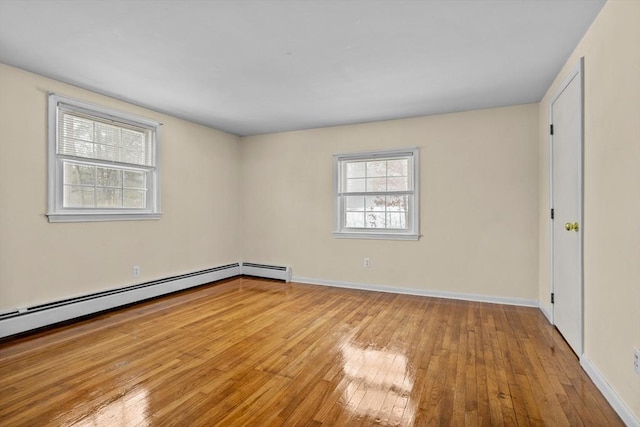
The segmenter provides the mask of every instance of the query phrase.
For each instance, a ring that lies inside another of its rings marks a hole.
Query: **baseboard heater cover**
[[[243,274],[240,262],[191,273],[120,288],[67,299],[7,312],[0,314],[0,338],[3,338],[46,326],[148,299],[162,295],[221,280]]]
[[[278,266],[245,262],[241,262],[241,267],[243,275],[282,280],[289,283],[291,281],[292,273],[291,268],[287,266]]]

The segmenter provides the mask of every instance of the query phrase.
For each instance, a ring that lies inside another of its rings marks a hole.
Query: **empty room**
[[[640,0],[358,0],[354,1],[0,0],[0,426],[515,426],[640,426]]]

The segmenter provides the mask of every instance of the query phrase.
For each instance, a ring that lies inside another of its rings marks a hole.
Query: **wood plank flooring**
[[[81,322],[0,343],[0,426],[371,426],[493,426],[508,425],[588,426],[624,425],[580,367],[577,358],[538,309],[285,283],[248,278],[237,278],[104,314]]]

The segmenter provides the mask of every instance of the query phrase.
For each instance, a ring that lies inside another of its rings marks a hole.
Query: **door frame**
[[[580,141],[579,146],[580,154],[580,161],[578,169],[578,181],[579,185],[578,196],[578,216],[577,220],[580,225],[578,236],[579,268],[580,296],[580,305],[581,309],[580,318],[580,341],[579,345],[578,358],[581,359],[584,352],[584,256],[583,246],[584,226],[584,95],[584,57],[581,57],[578,62],[570,71],[566,77],[559,86],[549,102],[548,120],[549,128],[553,122],[553,105],[574,78],[580,78]],[[550,179],[549,184],[549,203],[550,209],[554,209],[554,178],[553,167],[554,163],[553,152],[553,135],[549,131],[549,175]],[[550,219],[550,213],[549,211],[550,255],[550,290],[551,294],[555,294],[554,271],[554,219]],[[551,304],[551,323],[555,326],[555,304]]]

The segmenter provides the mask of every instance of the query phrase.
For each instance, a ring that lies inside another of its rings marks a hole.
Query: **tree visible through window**
[[[404,151],[338,155],[334,157],[336,173],[336,228],[335,233],[337,237],[368,237],[417,239],[417,165],[418,149]]]

